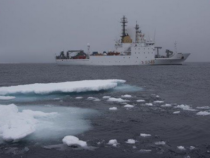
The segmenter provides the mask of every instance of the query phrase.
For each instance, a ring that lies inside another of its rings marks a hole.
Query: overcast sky
[[[177,46],[178,52],[192,53],[187,61],[210,61],[210,0],[0,0],[0,62],[54,62],[55,53],[58,53],[63,50],[78,49],[82,49],[86,50],[87,43],[91,44],[91,51],[97,51],[110,50],[114,49],[114,43],[119,37],[121,33],[120,19],[124,14],[128,19],[128,30],[133,29],[137,20],[143,33],[145,33],[147,38],[154,39],[154,32],[156,32],[155,41],[157,46],[163,46],[162,54],[165,49],[174,50],[174,43],[177,42]]]

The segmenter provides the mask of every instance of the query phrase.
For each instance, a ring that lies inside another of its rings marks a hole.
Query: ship
[[[165,56],[161,56],[159,53],[159,49],[162,49],[162,47],[155,47],[157,51],[157,54],[155,56],[155,63],[153,64],[158,65],[182,65],[185,60],[189,57],[190,53],[177,53],[177,51],[175,52],[171,51],[167,49],[166,49],[165,53],[167,54]],[[175,44],[175,50],[176,48],[176,42]]]
[[[162,47],[155,47],[155,42],[146,39],[145,34],[141,31],[139,26],[137,22],[135,27],[135,40],[133,41],[131,37],[127,32],[126,28],[128,21],[124,15],[121,20],[122,28],[122,32],[121,39],[115,42],[115,49],[112,51],[107,51],[99,52],[95,51],[91,53],[89,43],[87,46],[87,51],[81,50],[69,50],[66,52],[62,51],[59,55],[55,57],[56,63],[59,65],[93,65],[109,66],[144,65],[156,65],[163,64],[167,65],[172,64],[182,64],[184,60],[186,60],[189,54],[174,54],[167,50],[167,56],[159,56],[159,49]],[[158,50],[156,55],[155,50]]]

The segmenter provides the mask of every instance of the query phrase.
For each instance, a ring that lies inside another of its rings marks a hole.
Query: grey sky
[[[85,49],[88,42],[91,46],[91,51],[96,51],[110,50],[114,49],[114,41],[119,38],[121,31],[120,18],[125,14],[129,20],[128,29],[133,28],[137,20],[146,37],[153,39],[155,30],[156,30],[156,45],[161,46],[165,49],[169,49],[174,50],[174,42],[177,41],[178,52],[192,53],[187,61],[210,61],[210,0],[0,0],[0,62],[54,62],[55,53],[58,53],[63,50],[78,49]]]

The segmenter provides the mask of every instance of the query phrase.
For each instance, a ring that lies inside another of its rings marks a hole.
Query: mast
[[[138,43],[139,43],[139,33],[141,33],[141,31],[139,31],[139,27],[140,28],[138,24],[137,25],[137,20],[136,22],[136,26],[135,27],[136,33],[135,42]]]
[[[122,19],[121,18],[122,27],[122,31],[121,42],[123,42],[123,39],[126,35],[126,31],[125,26],[126,28],[126,23],[128,23],[127,19],[124,15]]]

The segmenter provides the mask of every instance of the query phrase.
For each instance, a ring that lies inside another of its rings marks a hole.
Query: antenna
[[[125,36],[126,36],[126,32],[124,31],[126,31],[125,26],[126,28],[126,23],[128,23],[127,19],[124,15],[122,19],[121,18],[122,28],[122,37],[121,35],[122,38],[121,39],[122,43]]]

